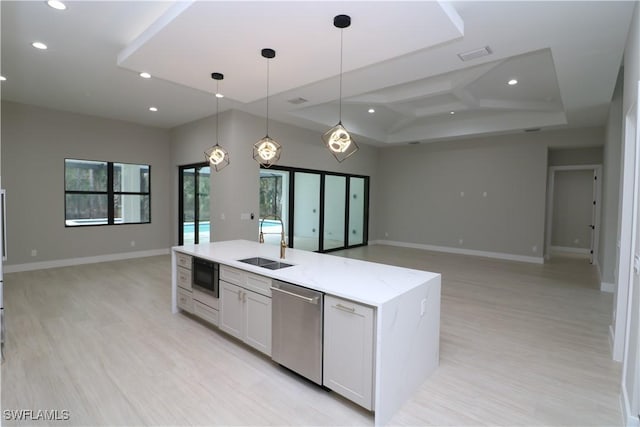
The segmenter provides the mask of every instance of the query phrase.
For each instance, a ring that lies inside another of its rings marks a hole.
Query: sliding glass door
[[[260,170],[260,218],[280,217],[284,223],[287,244],[291,247],[305,250],[324,252],[368,244],[368,177],[312,170],[281,167]],[[279,223],[266,219],[262,223],[263,232],[272,232],[277,235],[264,234],[265,243],[279,244]]]
[[[294,215],[293,232],[294,236],[293,247],[311,251],[318,251],[320,243],[319,240],[320,218],[320,191],[321,175],[316,173],[299,172],[295,172],[294,177],[295,182],[294,197]]]
[[[180,189],[179,200],[179,244],[202,243],[210,242],[210,169],[208,163],[183,166],[179,167],[179,185]]]
[[[366,231],[366,221],[367,215],[365,211],[367,207],[366,203],[368,196],[366,192],[367,187],[365,178],[359,177],[349,177],[349,193],[348,246],[362,245],[365,241]]]
[[[345,228],[346,206],[346,186],[347,178],[343,176],[325,175],[324,184],[324,200],[323,245],[322,247],[324,251],[345,247]]]

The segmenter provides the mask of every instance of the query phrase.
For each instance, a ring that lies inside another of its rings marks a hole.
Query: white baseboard
[[[600,290],[603,292],[613,293],[615,291],[616,287],[616,285],[612,283],[602,282],[601,281]]]
[[[169,254],[171,250],[167,249],[161,249],[120,253],[88,257],[66,259],[38,262],[10,265],[6,265],[4,269],[4,273],[10,273],[45,269],[70,266],[85,264],[104,262],[146,257]]]
[[[551,246],[551,249],[550,247],[552,253],[569,253],[573,254],[590,255],[590,249],[586,248],[567,247],[559,246]]]
[[[492,252],[468,249],[449,247],[430,245],[395,241],[383,240],[368,241],[368,243],[373,245],[377,244],[410,248],[449,253],[475,256],[491,258],[514,261],[525,262],[539,264],[543,264],[545,260],[541,257],[536,257],[526,256],[504,253]]]
[[[640,421],[637,415],[635,415],[631,412],[631,408],[630,403],[626,389],[623,384],[622,388],[622,392],[620,395],[620,403],[623,419],[623,426],[630,427],[640,427]]]

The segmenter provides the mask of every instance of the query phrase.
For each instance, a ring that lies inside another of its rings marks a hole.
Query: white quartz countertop
[[[287,248],[285,260],[279,258],[279,247],[245,240],[234,240],[194,245],[174,246],[173,250],[265,276],[314,289],[329,294],[377,307],[439,276],[435,273],[375,263],[301,250]],[[252,257],[262,257],[294,265],[277,270],[272,270],[240,262],[238,260]]]

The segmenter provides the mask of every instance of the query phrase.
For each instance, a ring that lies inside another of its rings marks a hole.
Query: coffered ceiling
[[[621,61],[634,2],[588,1],[505,2],[366,1],[344,2],[318,1],[208,1],[186,2],[89,1],[67,2],[68,10],[60,11],[48,7],[44,1],[19,2],[1,1],[1,74],[8,79],[0,84],[2,99],[169,128],[215,113],[215,82],[210,77],[211,72],[223,72],[221,109],[233,108],[264,116],[266,109],[266,60],[259,55],[264,47],[276,49],[276,57],[270,61],[270,118],[322,132],[338,121],[340,31],[332,25],[335,14],[350,14],[353,25],[343,31],[343,123],[364,142],[380,145],[448,139],[474,135],[519,132],[528,129],[604,125]],[[465,61],[458,55],[488,47],[490,54]],[[29,45],[37,39],[50,47],[40,52]],[[143,70],[152,74],[151,80],[138,77]],[[515,85],[506,84],[511,78],[519,82]]]

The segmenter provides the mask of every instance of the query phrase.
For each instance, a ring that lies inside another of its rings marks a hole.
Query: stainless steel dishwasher
[[[273,280],[272,291],[272,359],[281,365],[301,375],[322,386],[323,324],[323,293],[289,283]]]

